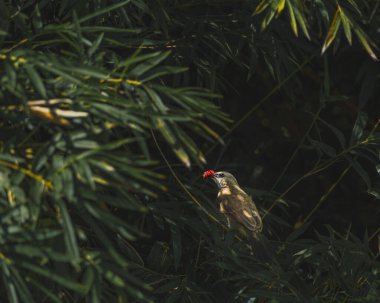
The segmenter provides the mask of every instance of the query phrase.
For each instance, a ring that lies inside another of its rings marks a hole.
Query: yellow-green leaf
[[[350,45],[352,44],[352,39],[351,28],[352,24],[350,20],[345,14],[341,7],[339,6],[337,7],[340,9],[340,13],[342,21],[344,32],[347,39]]]
[[[271,2],[266,0],[262,0],[256,8],[254,14],[252,15],[255,15],[259,14],[265,10],[269,5]]]
[[[204,123],[202,121],[198,121],[198,123],[200,126],[202,128],[209,134],[217,140],[223,145],[224,145],[224,142],[222,137],[216,132]]]
[[[364,32],[358,27],[355,29],[354,30],[360,42],[367,52],[374,60],[378,61],[378,59],[371,46],[371,44],[373,44]]]
[[[295,17],[302,30],[306,37],[310,40],[310,37],[307,29],[306,20],[302,10],[302,9],[301,5],[299,8],[295,7],[294,10]]]
[[[263,21],[262,22],[261,27],[263,31],[271,21],[275,15],[276,10],[270,10],[267,14]]]
[[[298,31],[296,19],[294,13],[294,11],[292,5],[288,2],[286,2],[286,5],[289,13],[291,25],[293,31],[296,36],[298,36]]]
[[[323,54],[326,50],[331,44],[336,36],[336,35],[341,23],[341,17],[339,7],[338,7],[335,13],[332,23],[331,22],[330,28],[327,34],[321,53]]]
[[[277,7],[277,16],[280,15],[283,10],[285,6],[286,0],[280,0],[280,1]]]
[[[190,159],[188,155],[184,149],[182,147],[170,129],[169,126],[163,119],[159,118],[156,118],[152,121],[154,121],[156,127],[161,133],[163,137],[164,137],[171,147],[173,151],[179,159],[186,167],[190,167],[191,164]]]

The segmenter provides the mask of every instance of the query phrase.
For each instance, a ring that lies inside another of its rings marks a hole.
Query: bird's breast
[[[225,188],[221,188],[218,193],[218,197],[222,196],[223,195],[231,195],[231,191],[229,187],[223,187]]]

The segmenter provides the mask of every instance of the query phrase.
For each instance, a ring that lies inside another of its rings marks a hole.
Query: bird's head
[[[206,179],[211,178],[217,185],[219,189],[231,187],[235,185],[238,185],[237,181],[234,176],[230,173],[225,171],[221,171],[215,172],[213,170],[209,170],[203,173],[203,179]]]

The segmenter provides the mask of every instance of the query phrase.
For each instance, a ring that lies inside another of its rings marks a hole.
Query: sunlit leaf
[[[330,25],[330,27],[325,39],[322,49],[321,53],[323,54],[326,50],[331,44],[334,40],[340,27],[341,21],[341,14],[339,8],[335,11],[334,17]]]
[[[295,35],[298,36],[298,30],[297,23],[294,11],[292,4],[288,1],[286,1],[286,6],[288,10],[290,18],[291,27]]]

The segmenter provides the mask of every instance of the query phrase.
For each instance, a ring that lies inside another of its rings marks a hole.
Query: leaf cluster
[[[176,0],[68,1],[0,1],[0,181],[0,302],[257,302],[263,299],[273,302],[378,302],[380,297],[378,222],[380,187],[378,180],[380,143],[379,126],[377,46],[380,42],[377,30],[380,20],[378,5],[368,1],[330,1]],[[232,171],[254,198],[263,217],[268,248],[274,256],[269,263],[254,256],[245,236],[229,230],[213,199],[215,191],[199,180],[206,165]],[[326,50],[334,45],[333,53]]]

